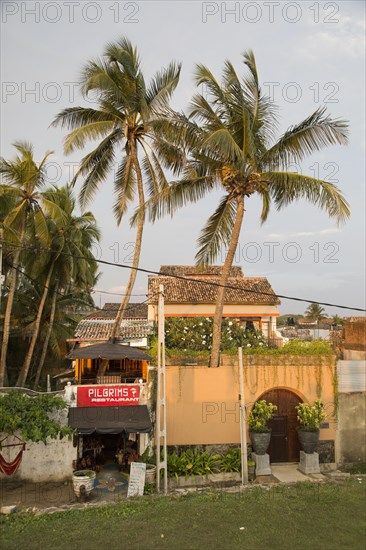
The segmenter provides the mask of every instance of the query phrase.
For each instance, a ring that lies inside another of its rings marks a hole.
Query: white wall
[[[71,462],[77,458],[77,448],[73,446],[73,439],[66,437],[61,440],[48,438],[46,446],[43,442],[35,443],[30,441],[26,442],[26,448],[23,454],[22,461],[16,473],[10,476],[0,473],[0,481],[15,481],[50,482],[63,481],[71,478],[73,471]],[[21,447],[3,447],[1,453],[6,461],[10,462],[15,458]],[[5,444],[18,442],[15,438],[9,436]],[[8,434],[1,434],[0,439],[2,439]]]

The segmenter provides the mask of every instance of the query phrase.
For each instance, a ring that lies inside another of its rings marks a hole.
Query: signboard
[[[138,405],[140,389],[139,385],[110,385],[106,386],[100,385],[95,385],[93,386],[78,386],[77,391],[77,406],[80,407],[105,406],[115,406]]]
[[[144,492],[145,479],[146,475],[146,464],[144,463],[132,462],[130,468],[129,484],[128,487],[127,497],[142,496]]]

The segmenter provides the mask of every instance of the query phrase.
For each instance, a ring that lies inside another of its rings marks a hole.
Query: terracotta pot
[[[258,455],[265,455],[270,444],[271,432],[256,432],[250,431],[250,435],[251,443],[254,453]]]
[[[308,454],[311,454],[315,452],[317,448],[320,433],[319,430],[315,430],[309,431],[305,430],[299,427],[297,429],[300,445],[303,451]]]

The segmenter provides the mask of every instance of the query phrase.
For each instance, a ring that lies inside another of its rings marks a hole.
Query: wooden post
[[[246,423],[245,398],[244,383],[243,360],[243,355],[241,346],[238,350],[239,360],[239,378],[240,392],[239,396],[240,406],[240,429],[241,451],[241,467],[242,485],[248,484],[248,473],[247,450]]]

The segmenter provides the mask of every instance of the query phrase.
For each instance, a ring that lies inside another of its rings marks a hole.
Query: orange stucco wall
[[[167,386],[167,445],[240,444],[239,423],[239,371],[236,365],[213,369],[203,366],[166,366]],[[313,403],[319,396],[326,408],[329,428],[320,430],[320,438],[326,440],[335,439],[334,405],[333,386],[335,367],[335,359],[327,360],[327,364],[322,364],[319,357],[315,358],[314,364],[309,364],[309,356],[302,365],[297,357],[297,364],[290,364],[290,357],[283,364],[271,365],[244,365],[245,395],[248,412],[257,399],[265,392],[274,388],[284,388],[292,391],[304,401]]]

